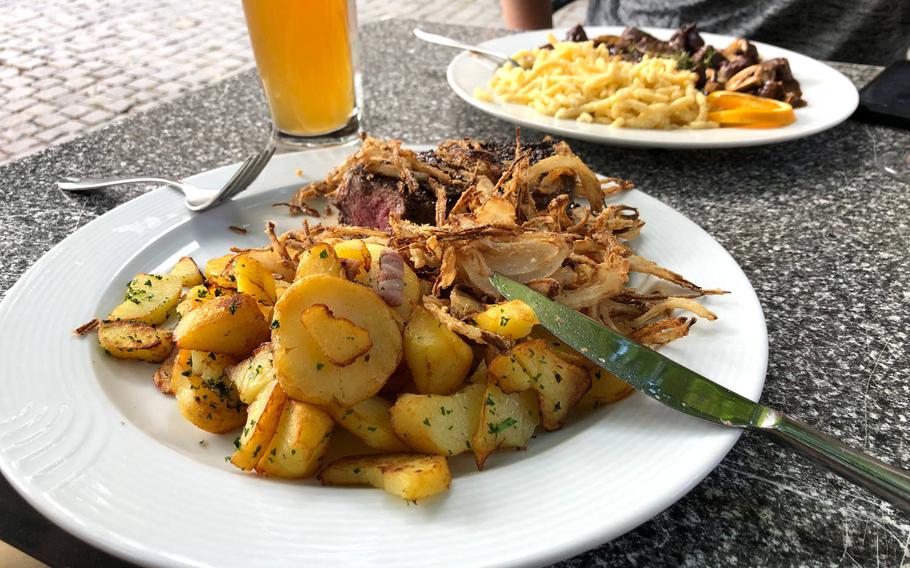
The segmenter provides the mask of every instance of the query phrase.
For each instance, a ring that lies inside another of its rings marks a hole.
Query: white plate
[[[572,423],[561,432],[537,436],[527,451],[495,454],[481,474],[467,455],[452,460],[454,479],[450,493],[415,506],[373,489],[319,487],[314,481],[288,482],[247,476],[223,461],[232,451],[233,435],[215,436],[200,431],[181,418],[173,400],[158,393],[151,382],[154,365],[119,361],[103,355],[92,337],[74,338],[72,328],[108,310],[121,299],[124,285],[136,272],[166,270],[182,254],[202,260],[225,253],[231,244],[250,245],[266,243],[258,228],[271,217],[285,230],[301,222],[270,206],[302,183],[293,173],[299,167],[310,177],[321,177],[344,156],[338,149],[276,157],[251,190],[232,202],[199,215],[189,215],[175,191],[154,190],[109,212],[62,241],[26,272],[0,305],[0,470],[20,493],[51,520],[86,541],[134,562],[161,566],[246,565],[477,567],[542,565],[584,551],[634,528],[683,496],[718,464],[741,433],[683,416],[639,394]],[[667,206],[636,189],[620,199],[639,208],[647,223],[636,249],[703,285],[731,290],[732,295],[707,300],[720,320],[696,324],[690,336],[665,350],[668,355],[753,400],[760,395],[766,367],[767,343],[764,319],[754,291],[734,260],[703,230]],[[231,168],[221,168],[190,177],[191,182],[215,188],[227,178]],[[245,237],[228,230],[229,225],[250,226]]]
[[[669,148],[711,148],[753,146],[781,142],[804,137],[832,128],[850,116],[858,105],[858,93],[852,82],[835,69],[814,59],[788,50],[753,41],[763,59],[784,57],[788,59],[794,77],[799,81],[807,106],[796,110],[797,121],[787,127],[767,129],[718,128],[703,130],[657,130],[614,128],[608,125],[579,123],[573,120],[557,119],[539,114],[529,107],[515,104],[483,102],[472,96],[476,87],[486,88],[497,66],[491,61],[462,52],[453,59],[447,70],[448,85],[467,103],[498,118],[520,125],[563,136],[618,146]],[[559,38],[565,37],[565,29],[521,33],[483,42],[480,46],[502,53],[511,54],[545,44],[548,32]],[[702,32],[705,42],[718,48],[725,47],[735,38]],[[621,33],[622,27],[592,27],[585,28],[589,36]],[[642,28],[659,38],[668,39],[674,30]]]

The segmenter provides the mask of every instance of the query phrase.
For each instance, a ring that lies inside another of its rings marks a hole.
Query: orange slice
[[[795,116],[792,106],[785,102],[747,94],[728,91],[715,91],[706,96],[711,109],[708,114],[708,120],[712,121],[724,126],[759,128],[771,128],[785,126],[795,121]]]

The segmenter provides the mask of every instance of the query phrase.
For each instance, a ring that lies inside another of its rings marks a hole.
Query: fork
[[[89,191],[111,186],[134,183],[157,183],[178,189],[184,194],[186,207],[192,211],[202,211],[232,197],[249,187],[265,167],[277,149],[274,145],[270,145],[266,149],[248,157],[221,189],[209,189],[201,188],[185,182],[155,177],[109,178],[82,178],[68,177],[56,183],[61,190],[77,192]]]

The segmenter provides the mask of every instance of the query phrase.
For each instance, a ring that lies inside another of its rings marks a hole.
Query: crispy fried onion
[[[441,323],[454,332],[475,342],[491,346],[501,351],[505,351],[511,348],[513,344],[511,340],[498,334],[487,331],[458,319],[449,313],[448,306],[441,300],[432,296],[424,296],[423,301],[424,307]]]
[[[271,226],[267,228],[271,245],[266,249],[286,263],[296,264],[302,251],[317,243],[333,244],[353,238],[390,247],[418,276],[425,295],[421,303],[447,328],[473,341],[503,351],[513,344],[507,338],[474,326],[471,318],[488,304],[503,300],[488,279],[495,272],[526,284],[545,295],[643,343],[656,347],[685,336],[698,318],[713,320],[718,317],[698,300],[702,296],[727,293],[720,290],[703,289],[677,273],[635,253],[630,244],[646,224],[635,207],[605,202],[605,197],[633,187],[631,183],[615,178],[599,179],[565,143],[556,144],[552,154],[533,163],[532,150],[517,141],[514,158],[498,167],[466,166],[464,150],[481,151],[468,140],[447,142],[437,149],[438,160],[429,164],[395,140],[384,141],[367,137],[360,149],[325,179],[300,190],[292,203],[302,207],[303,200],[332,193],[348,170],[355,167],[396,180],[405,193],[429,187],[435,195],[435,218],[433,224],[422,225],[392,215],[389,233],[362,227],[312,226],[305,221],[302,228],[276,237]],[[657,291],[642,291],[629,287],[630,273],[640,273],[672,284]],[[351,275],[362,268],[346,262],[345,268]],[[458,199],[448,208],[453,189],[458,189]],[[394,306],[398,296],[385,298]]]

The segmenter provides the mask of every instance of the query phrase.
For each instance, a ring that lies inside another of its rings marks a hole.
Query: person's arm
[[[552,27],[552,0],[501,0],[501,4],[504,22],[507,28],[521,30],[545,29]]]

